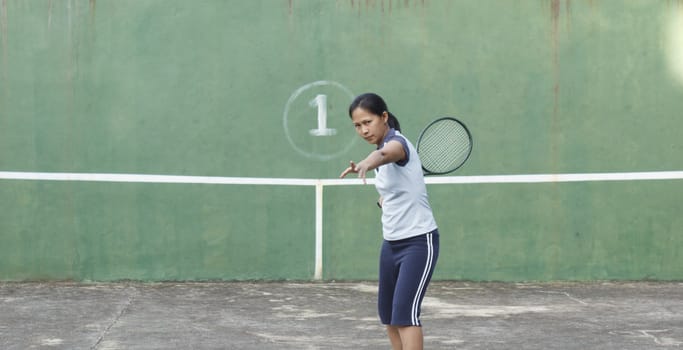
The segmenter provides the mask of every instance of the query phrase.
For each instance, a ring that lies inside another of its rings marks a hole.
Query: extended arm
[[[341,173],[340,178],[343,178],[350,173],[358,173],[360,178],[362,178],[364,183],[366,183],[366,173],[375,169],[382,165],[400,161],[406,158],[406,154],[402,145],[400,142],[391,140],[383,148],[372,152],[363,160],[357,163],[350,161],[350,166]]]

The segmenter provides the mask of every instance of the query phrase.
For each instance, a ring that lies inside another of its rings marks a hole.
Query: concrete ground
[[[222,283],[0,283],[0,349],[296,349],[390,349],[376,316],[375,305],[376,286],[371,282],[347,283],[254,283],[250,282]],[[422,307],[426,349],[683,349],[683,283],[563,283],[525,284],[433,282]]]

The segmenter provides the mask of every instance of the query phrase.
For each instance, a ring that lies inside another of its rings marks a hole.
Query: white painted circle
[[[353,128],[349,117],[347,108],[355,96],[349,89],[337,82],[333,81],[321,80],[304,85],[299,88],[291,95],[286,104],[283,115],[283,125],[286,137],[291,146],[300,154],[308,158],[324,161],[336,158],[346,153],[351,149],[358,138]],[[329,108],[327,121],[329,129],[333,129],[337,132],[322,133],[318,136],[310,131],[316,127],[316,110],[309,105],[310,101],[320,94],[326,94]]]

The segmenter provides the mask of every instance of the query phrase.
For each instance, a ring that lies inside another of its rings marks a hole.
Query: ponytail
[[[387,111],[387,112],[389,116],[388,121],[388,125],[392,128],[400,132],[401,131],[400,124],[397,118],[391,113]]]

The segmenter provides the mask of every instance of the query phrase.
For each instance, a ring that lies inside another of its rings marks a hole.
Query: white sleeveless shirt
[[[383,199],[382,212],[383,239],[391,241],[404,239],[431,232],[437,228],[429,203],[420,160],[415,148],[402,134],[394,129],[390,129],[379,150],[390,141],[395,140],[402,144],[407,158],[399,162],[386,164],[375,169],[376,175],[375,187]]]

